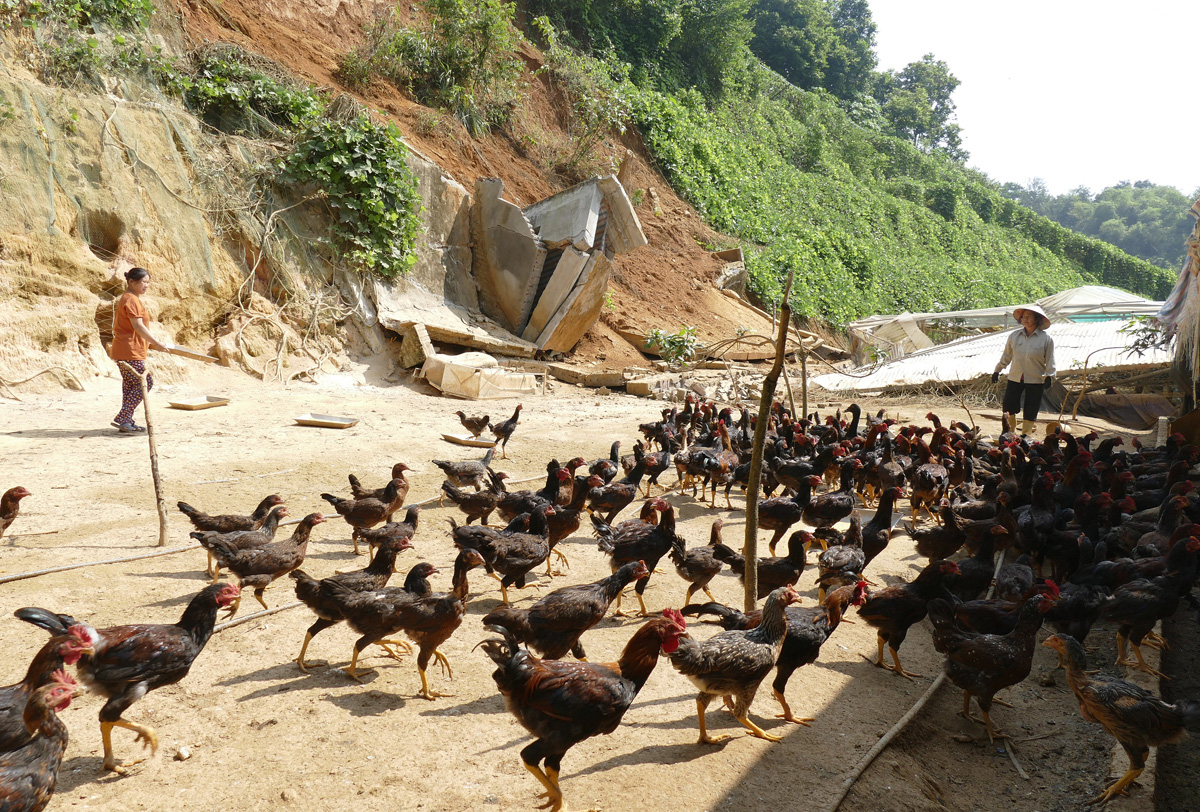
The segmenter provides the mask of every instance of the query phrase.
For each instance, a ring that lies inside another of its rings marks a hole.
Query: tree
[[[877,84],[877,93],[883,93],[881,101],[885,115],[889,118],[895,132],[926,152],[940,148],[956,157],[966,157],[961,150],[961,129],[952,121],[956,108],[951,97],[960,82],[950,71],[947,63],[936,59],[933,54],[926,54],[920,61],[911,63],[898,73],[889,70]]]
[[[755,32],[749,46],[756,56],[791,83],[806,90],[824,89],[843,101],[849,102],[868,90],[877,61],[874,50],[876,27],[866,0],[755,0],[752,13]]]

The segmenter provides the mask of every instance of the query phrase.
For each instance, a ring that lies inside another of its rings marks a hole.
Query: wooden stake
[[[743,551],[746,562],[744,604],[745,611],[751,611],[757,607],[757,552],[758,508],[765,440],[770,410],[777,384],[785,363],[786,345],[791,316],[789,300],[790,290],[794,272],[790,270],[784,289],[778,324],[778,332],[774,362],[763,381],[747,488],[745,541]]]
[[[129,364],[123,361],[118,361],[119,365],[138,377],[143,397],[142,401],[145,418],[151,464],[151,471],[155,492],[159,522],[159,537],[158,546],[163,547],[167,545],[168,531],[167,509],[163,492],[161,478],[159,470],[153,420],[148,398],[147,379],[149,372],[149,360],[144,363],[145,372],[139,372]]]

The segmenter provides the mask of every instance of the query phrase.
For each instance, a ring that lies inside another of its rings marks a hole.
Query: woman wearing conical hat
[[[1003,398],[1003,412],[1015,415],[1023,403],[1021,434],[1033,434],[1043,392],[1050,385],[1055,374],[1054,341],[1045,331],[1051,321],[1039,306],[1032,304],[1017,308],[1012,315],[1023,327],[1010,334],[1002,356],[992,375],[992,382],[998,382],[1000,372],[1008,366],[1007,384]]]

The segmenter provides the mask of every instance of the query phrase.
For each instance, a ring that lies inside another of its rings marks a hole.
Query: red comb
[[[1049,588],[1049,597],[1058,597],[1060,594],[1060,590],[1056,584],[1050,579],[1046,579],[1044,583]]]

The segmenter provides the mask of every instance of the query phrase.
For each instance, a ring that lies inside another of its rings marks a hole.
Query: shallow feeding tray
[[[294,418],[297,424],[305,426],[310,426],[343,429],[349,428],[355,426],[359,422],[358,418],[309,413]]]
[[[469,435],[442,434],[442,438],[447,441],[453,443],[466,446],[489,448],[496,446],[496,441],[477,438]]]
[[[228,405],[230,399],[226,397],[216,396],[203,396],[167,402],[170,406],[177,409],[186,410],[199,410]]]
[[[175,355],[201,361],[208,363],[217,363],[219,359],[190,349],[179,345],[166,345],[169,354]]]

